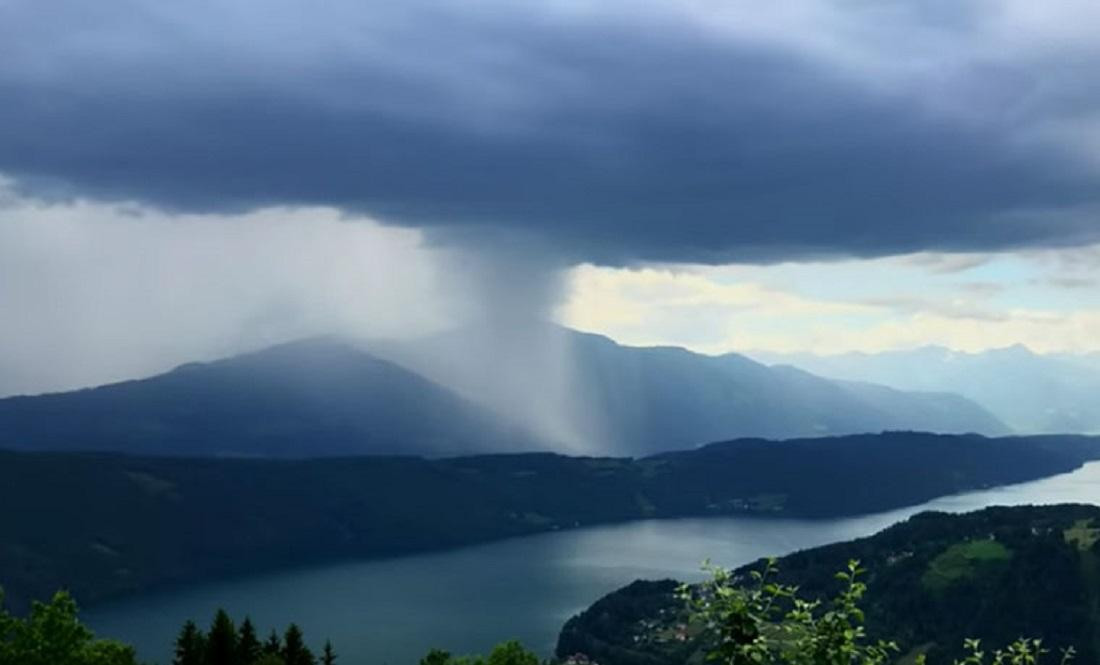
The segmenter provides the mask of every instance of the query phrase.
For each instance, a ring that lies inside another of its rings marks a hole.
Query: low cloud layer
[[[237,216],[169,215],[137,206],[119,207],[83,201],[49,205],[10,197],[0,213],[0,395],[69,389],[155,374],[185,362],[211,359],[309,335],[338,334],[373,337],[400,337],[428,333],[451,324],[473,306],[441,271],[452,259],[422,246],[419,232],[381,227],[367,219],[346,219],[332,209],[265,209]]]
[[[779,3],[679,0],[632,2],[414,0],[392,3],[274,1],[43,3],[15,0],[0,8],[0,169],[37,196],[90,196],[195,212],[237,212],[272,206],[321,206],[370,215],[389,224],[423,227],[431,241],[497,245],[502,234],[523,233],[563,261],[763,262],[831,256],[877,256],[926,250],[971,251],[1084,244],[1100,240],[1100,49],[1091,30],[1100,20],[1095,3],[1072,1],[876,3],[807,0]]]
[[[1100,281],[1100,246],[990,254],[915,254],[882,259],[752,265],[652,267],[637,269],[579,266],[556,277],[535,248],[518,241],[502,256],[430,247],[419,231],[381,226],[369,218],[346,216],[331,208],[269,208],[243,214],[169,214],[141,205],[113,205],[84,200],[47,204],[0,188],[0,395],[74,388],[152,374],[184,362],[211,359],[308,335],[339,334],[371,338],[408,338],[471,322],[488,335],[462,354],[480,353],[507,391],[512,382],[535,375],[541,388],[568,395],[567,381],[553,382],[557,354],[551,343],[519,335],[532,312],[563,296],[556,318],[562,323],[609,335],[624,343],[681,345],[705,352],[761,350],[832,352],[905,348],[934,343],[971,351],[1023,342],[1038,351],[1100,351],[1100,289],[1087,287]],[[573,422],[546,416],[544,426]]]

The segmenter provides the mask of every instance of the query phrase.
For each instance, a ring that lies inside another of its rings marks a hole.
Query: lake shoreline
[[[80,605],[87,609],[105,608],[132,597],[168,593],[200,585],[229,582],[349,563],[382,562],[461,551],[509,541],[533,538],[546,535],[640,523],[704,519],[735,519],[771,521],[825,521],[875,516],[899,511],[955,496],[1041,481],[1073,473],[1086,465],[1100,462],[1081,462],[1071,469],[1015,482],[972,488],[949,494],[937,494],[920,498],[914,502],[867,512],[845,511],[827,515],[777,511],[772,512],[752,511],[701,514],[689,512],[675,515],[602,520],[553,528],[538,529],[527,532],[488,537],[444,546],[408,549],[397,549],[386,553],[313,558],[288,563],[276,564],[247,572],[231,573],[200,578],[156,582],[138,590],[109,595]]]
[[[721,517],[653,519],[551,532],[405,557],[334,563],[148,593],[87,608],[89,623],[99,632],[136,642],[145,657],[162,657],[178,625],[187,618],[205,622],[214,606],[227,605],[238,615],[251,614],[258,625],[276,624],[285,619],[319,627],[336,626],[334,635],[313,635],[321,640],[329,638],[351,656],[345,662],[386,662],[385,654],[401,652],[410,659],[424,644],[464,652],[516,636],[549,655],[558,628],[571,616],[604,594],[638,578],[699,579],[699,566],[705,557],[730,566],[820,545],[867,536],[921,511],[932,510],[959,512],[1002,503],[1027,503],[1047,496],[1054,503],[1072,502],[1073,497],[1100,504],[1100,488],[1091,496],[1081,495],[1080,488],[1100,487],[1100,462],[1091,462],[1072,472],[1020,484],[941,497],[930,502],[862,516],[832,519],[769,517]],[[163,618],[162,625],[150,624],[151,616]]]

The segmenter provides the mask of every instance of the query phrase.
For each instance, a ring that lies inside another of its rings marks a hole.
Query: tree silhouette
[[[206,642],[206,665],[237,665],[237,632],[232,620],[224,609],[218,609],[208,634]]]
[[[284,644],[282,652],[283,659],[287,665],[315,665],[315,661],[313,655],[304,643],[302,632],[296,624],[291,623],[286,630],[284,636]]]
[[[322,665],[334,665],[337,659],[337,657],[334,652],[330,641],[326,640],[323,650],[321,661]]]
[[[174,653],[173,665],[205,665],[205,637],[202,632],[193,621],[188,620],[182,628],[176,641]]]
[[[262,648],[264,654],[270,655],[281,656],[282,652],[282,642],[275,629],[272,629]]]
[[[249,617],[246,616],[241,625],[237,643],[237,663],[240,665],[250,665],[256,661],[263,652],[254,627]]]

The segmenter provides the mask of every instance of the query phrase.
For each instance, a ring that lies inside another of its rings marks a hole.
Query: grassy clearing
[[[929,591],[939,592],[963,580],[974,578],[991,565],[1010,561],[1013,552],[995,539],[981,539],[954,544],[930,562],[929,567],[922,577],[922,586]]]
[[[1081,551],[1089,551],[1100,538],[1100,528],[1093,528],[1093,519],[1077,520],[1073,526],[1064,531],[1064,538],[1066,543],[1074,545]]]

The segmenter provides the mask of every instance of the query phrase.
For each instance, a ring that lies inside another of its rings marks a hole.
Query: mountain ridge
[[[504,367],[499,355],[471,353],[461,339],[441,337],[442,346],[394,349],[334,336],[306,338],[219,360],[184,363],[163,374],[74,391],[0,399],[0,447],[24,450],[103,450],[138,454],[300,457],[369,454],[451,455],[542,450],[600,455],[643,455],[674,448],[688,448],[705,441],[751,436],[775,438],[913,429],[957,433],[1006,434],[1008,429],[983,409],[955,395],[933,395],[831,381],[801,371],[769,368],[746,357],[709,358],[676,347],[640,348],[622,346],[605,337],[553,327],[539,329],[525,344],[535,350],[555,348],[558,355]]]
[[[855,352],[825,355],[754,352],[752,356],[773,366],[784,365],[794,366],[836,380],[867,381],[901,390],[946,390],[960,395],[984,407],[1018,433],[1048,433],[1070,431],[1089,433],[1100,431],[1100,365],[1092,355],[1038,354],[1020,344],[980,352],[962,352],[939,346],[925,346],[914,349],[873,353]]]
[[[546,393],[545,403],[559,403],[587,415],[598,413],[602,418],[575,418],[582,439],[603,442],[597,451],[612,454],[647,454],[717,439],[758,436],[773,438],[836,435],[897,429],[914,429],[959,433],[974,431],[990,435],[1008,434],[1010,430],[987,410],[957,395],[917,394],[844,385],[804,371],[770,368],[744,355],[707,356],[671,346],[635,347],[621,345],[605,336],[545,324],[526,334],[557,353],[556,364],[569,374],[565,400],[530,378],[547,372],[519,371],[507,382],[522,389],[498,392],[491,378],[483,376],[487,367],[502,370],[478,358],[493,356],[478,349],[479,339],[492,339],[479,331],[447,333],[391,346],[379,353],[500,413],[521,413],[528,403],[527,395]]]
[[[306,456],[380,453],[456,454],[478,450],[520,450],[549,446],[516,426],[511,427],[464,399],[388,361],[364,353],[349,342],[330,337],[314,337],[209,362],[183,364],[163,374],[68,392],[0,399],[0,446],[22,450],[93,450],[166,455]]]

